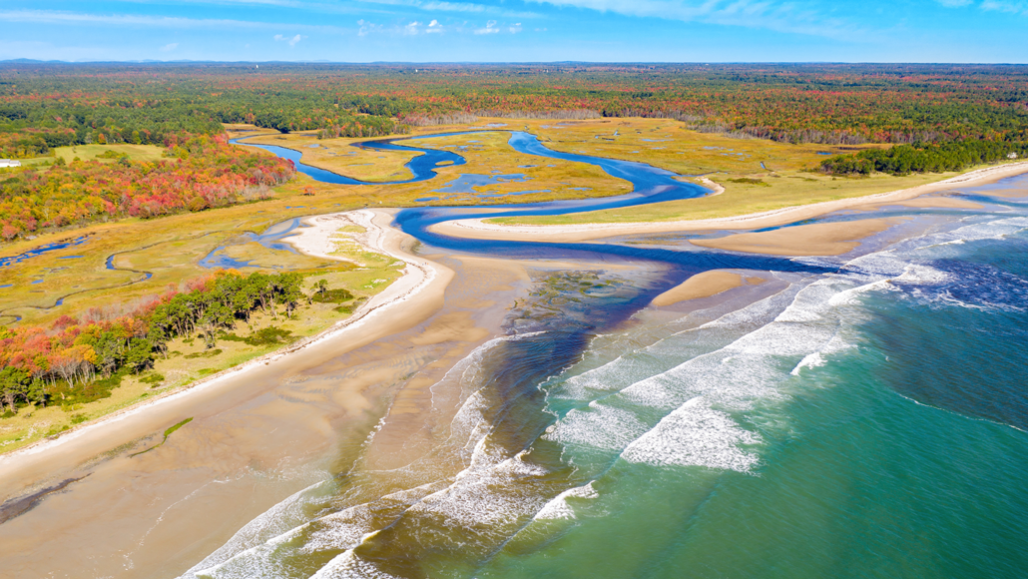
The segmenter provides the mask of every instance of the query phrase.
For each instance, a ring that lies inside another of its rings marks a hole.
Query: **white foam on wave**
[[[629,445],[621,455],[627,462],[644,463],[659,466],[700,466],[719,469],[746,472],[759,462],[757,454],[741,451],[739,444],[757,444],[761,441],[757,436],[739,427],[728,414],[712,409],[701,397],[697,397],[664,417],[657,426]]]
[[[647,431],[649,426],[633,412],[627,409],[619,408],[593,401],[584,409],[574,409],[563,418],[548,428],[544,438],[567,445],[580,445],[609,450],[620,450]]]
[[[288,535],[305,517],[304,508],[310,504],[312,495],[327,487],[330,481],[320,481],[290,496],[256,518],[235,533],[229,541],[184,573],[181,579],[193,579],[199,577],[231,577],[231,575],[217,575],[217,571],[226,563],[240,556],[245,557],[266,546],[284,533]],[[259,577],[260,569],[255,572],[241,577]]]
[[[311,576],[312,579],[400,579],[392,575],[383,572],[374,565],[355,556],[351,549],[337,556]]]
[[[654,375],[654,370],[665,371],[678,360],[704,354],[722,347],[735,338],[738,334],[762,325],[775,315],[793,298],[795,291],[790,289],[757,301],[740,309],[731,310],[714,319],[699,326],[676,330],[673,323],[667,325],[672,332],[637,350],[612,352],[613,359],[606,363],[566,379],[546,393],[552,398],[579,400],[585,403],[623,389]],[[573,367],[568,373],[577,370]]]
[[[570,498],[583,499],[597,499],[599,495],[592,486],[595,481],[591,481],[582,487],[574,487],[563,492],[549,502],[534,516],[534,520],[550,520],[571,519],[575,519],[575,513],[572,507],[566,500]]]
[[[582,408],[573,409],[546,432],[546,438],[567,444],[620,452],[622,460],[665,466],[700,466],[719,469],[748,471],[760,460],[755,453],[740,446],[761,444],[760,436],[743,428],[734,421],[730,413],[751,411],[757,402],[765,403],[785,396],[779,385],[790,378],[790,370],[823,362],[826,356],[851,346],[848,339],[840,330],[843,307],[851,315],[849,298],[833,304],[832,298],[869,280],[860,276],[836,276],[805,283],[784,294],[789,300],[765,300],[751,309],[763,312],[759,323],[742,315],[735,318],[735,339],[713,351],[690,357],[671,369],[657,372]],[[726,331],[725,319],[704,327],[711,331]]]

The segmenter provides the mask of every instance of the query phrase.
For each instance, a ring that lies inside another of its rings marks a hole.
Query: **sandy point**
[[[402,277],[360,307],[352,316],[317,335],[300,341],[286,348],[250,361],[145,402],[76,428],[54,439],[48,439],[0,457],[0,497],[15,495],[32,484],[90,459],[103,452],[138,439],[175,423],[185,416],[207,412],[220,405],[237,404],[242,399],[259,395],[251,385],[305,365],[312,365],[415,326],[428,318],[442,307],[445,290],[455,273],[442,265],[413,255],[406,249],[414,242],[413,238],[389,226],[394,217],[387,210],[365,210],[306,218],[306,226],[291,241],[304,253],[335,259],[333,236],[343,227],[354,224],[364,231],[350,236],[369,251],[386,254],[406,264]]]
[[[705,231],[729,229],[757,229],[777,226],[813,218],[844,209],[871,209],[881,205],[905,203],[925,195],[945,191],[958,186],[967,187],[984,185],[1028,172],[1028,162],[1019,162],[980,169],[945,180],[916,187],[862,197],[810,204],[739,216],[713,219],[653,222],[601,223],[565,225],[504,225],[486,222],[483,218],[450,221],[431,226],[430,230],[434,233],[455,237],[517,241],[578,242],[617,236],[692,231]],[[969,204],[941,202],[947,207],[969,207]],[[914,206],[924,206],[925,201],[921,201]]]

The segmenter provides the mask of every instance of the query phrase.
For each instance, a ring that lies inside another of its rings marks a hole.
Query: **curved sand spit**
[[[1019,162],[980,169],[938,182],[896,191],[861,197],[791,207],[739,216],[711,219],[658,222],[600,223],[563,225],[505,225],[484,222],[489,217],[451,221],[431,226],[433,232],[454,237],[519,241],[551,241],[574,242],[624,235],[726,229],[754,229],[781,225],[826,214],[838,210],[910,200],[923,195],[942,191],[958,186],[976,186],[1028,172],[1028,162]],[[714,193],[719,194],[722,188]]]
[[[411,255],[401,249],[401,244],[407,236],[389,226],[393,216],[385,210],[364,210],[324,215],[304,219],[307,226],[287,240],[305,254],[329,259],[342,260],[332,254],[335,248],[333,237],[341,227],[356,225],[363,228],[365,232],[346,234],[367,250],[388,255],[406,264],[402,277],[360,307],[352,316],[317,335],[300,341],[286,348],[254,359],[148,401],[130,407],[68,431],[55,439],[47,439],[0,457],[2,469],[16,469],[20,463],[33,460],[35,455],[75,442],[87,445],[101,441],[128,419],[144,420],[153,415],[154,422],[164,419],[156,414],[172,401],[185,402],[214,387],[246,388],[248,376],[301,350],[329,341],[341,343],[340,353],[357,343],[370,325],[374,325],[377,334],[394,325],[399,332],[406,316],[397,314],[420,306],[433,307],[453,275],[452,271],[440,265]]]

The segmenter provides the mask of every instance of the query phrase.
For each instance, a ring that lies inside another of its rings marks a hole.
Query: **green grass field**
[[[155,161],[163,158],[164,148],[154,145],[134,145],[130,144],[100,145],[81,145],[65,147],[58,147],[52,150],[53,155],[22,160],[22,164],[28,166],[32,165],[51,164],[58,158],[63,158],[67,163],[77,158],[84,161],[89,160],[96,160],[102,162],[114,162],[118,159],[112,155],[124,155],[134,161]],[[110,156],[104,158],[105,154]]]

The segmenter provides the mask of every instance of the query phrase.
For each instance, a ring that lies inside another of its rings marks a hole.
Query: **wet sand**
[[[840,255],[855,249],[865,237],[884,231],[900,222],[903,218],[880,218],[846,222],[823,223],[790,227],[766,232],[736,234],[714,239],[690,240],[693,245],[710,248],[740,252],[790,256],[817,256]]]
[[[437,233],[455,237],[520,241],[578,242],[617,236],[692,231],[711,231],[733,229],[759,229],[779,226],[821,216],[845,209],[866,209],[909,201],[926,195],[948,191],[958,187],[968,187],[990,184],[1005,178],[1028,172],[1028,162],[1019,162],[981,169],[942,181],[902,190],[863,197],[798,206],[760,213],[725,218],[660,222],[642,222],[535,226],[488,223],[481,219],[456,220],[433,225],[430,230]],[[950,203],[939,198],[935,203]],[[931,205],[944,207],[953,205]]]
[[[462,265],[460,275],[435,262],[435,284],[406,299],[402,307],[382,309],[357,331],[342,332],[256,366],[80,430],[76,434],[6,458],[0,467],[0,493],[6,498],[21,497],[69,479],[89,475],[43,497],[21,514],[0,525],[0,543],[5,547],[0,577],[175,577],[225,543],[240,528],[289,495],[346,470],[363,451],[362,444],[379,423],[381,456],[401,456],[397,425],[421,424],[427,386],[438,382],[449,368],[497,330],[506,308],[493,305],[512,303],[525,275],[507,264],[491,267],[483,262]],[[153,451],[130,458],[129,453],[154,446],[166,428],[192,416],[193,421],[171,435],[166,444]],[[393,251],[411,240],[391,239]],[[392,218],[383,212],[374,219],[387,221]]]

